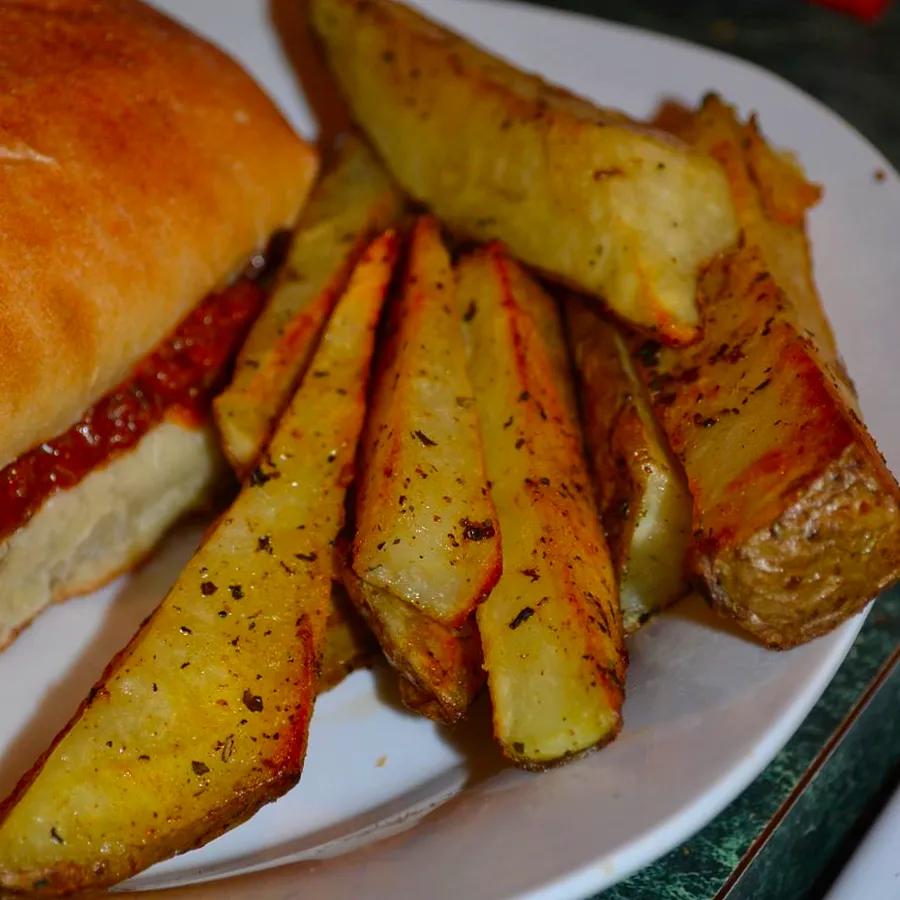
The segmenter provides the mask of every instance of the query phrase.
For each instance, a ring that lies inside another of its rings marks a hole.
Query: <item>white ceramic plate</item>
[[[688,604],[650,624],[633,643],[625,729],[614,745],[581,761],[537,776],[504,768],[489,742],[484,703],[471,722],[452,734],[403,712],[385,673],[356,673],[317,704],[305,774],[299,787],[244,825],[200,850],[157,866],[128,883],[129,890],[181,886],[168,896],[366,898],[425,896],[433,898],[585,897],[653,860],[697,830],[738,794],[781,747],[820,695],[860,628],[860,617],[825,638],[786,654],[767,653],[711,617],[700,604]],[[697,47],[586,18],[523,6],[458,0],[427,0],[424,7],[488,46],[586,95],[641,116],[667,95],[693,102],[713,87],[747,111],[758,109],[767,132],[776,142],[795,148],[812,175],[826,184],[826,199],[812,216],[817,275],[869,421],[894,469],[900,468],[900,436],[894,387],[900,318],[897,231],[900,226],[900,181],[883,158],[837,117],[789,85],[755,67]],[[191,551],[197,533],[182,529],[150,566],[94,596],[59,606],[41,617],[0,659],[0,789],[4,794],[68,717],[108,660],[162,596]],[[227,48],[258,77],[303,134],[314,135],[316,129],[274,26],[296,22],[300,0],[165,0],[159,4]]]

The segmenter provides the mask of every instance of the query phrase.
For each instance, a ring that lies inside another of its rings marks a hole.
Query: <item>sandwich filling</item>
[[[263,288],[244,277],[221,292],[210,295],[183,320],[173,333],[137,365],[130,378],[96,402],[70,430],[33,448],[0,471],[0,541],[27,523],[53,493],[75,486],[94,469],[109,461],[113,456],[134,446],[151,428],[168,418],[198,427],[206,419],[213,394],[221,386],[230,363],[263,302]]]

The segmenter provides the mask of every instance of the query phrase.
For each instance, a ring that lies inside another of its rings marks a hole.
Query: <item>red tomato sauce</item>
[[[92,470],[133,445],[155,425],[171,415],[198,425],[207,416],[212,396],[221,385],[231,361],[263,302],[263,290],[256,284],[244,278],[218,294],[211,294],[192,311],[169,337],[138,364],[130,377],[102,398],[68,431],[33,448],[0,471],[0,541],[26,523],[53,492],[74,486]]]

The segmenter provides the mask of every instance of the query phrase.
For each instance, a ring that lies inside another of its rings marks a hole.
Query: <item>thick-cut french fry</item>
[[[698,273],[705,262],[737,240],[737,227],[725,180],[712,159],[665,134],[547,84],[476,47],[405,6],[388,0],[311,0],[311,17],[355,118],[367,132],[399,183],[456,231],[479,240],[499,238],[523,261],[608,303],[617,314],[676,343],[694,337],[699,319],[695,301]]]
[[[286,412],[270,444],[265,471],[247,485],[186,568],[165,600],[108,668],[77,714],[4,804],[0,826],[0,884],[6,889],[56,894],[110,885],[167,856],[199,845],[245,819],[297,782],[303,761],[333,577],[333,543],[342,522],[345,492],[361,427],[375,327],[396,254],[396,238],[389,233],[374,243],[359,263],[327,329],[315,358],[321,377],[305,379]]]
[[[541,331],[551,322],[558,333],[561,327],[550,298],[495,246],[467,256],[458,267],[458,291],[466,321],[471,376],[482,424],[487,468],[500,521],[503,553],[503,574],[489,597],[478,607],[477,616],[493,705],[495,734],[505,754],[519,765],[537,769],[611,740],[620,728],[626,660],[614,573],[591,494],[580,433]],[[541,315],[528,313],[536,306],[544,307]]]
[[[450,627],[460,627],[499,578],[501,563],[499,531],[486,480],[478,416],[466,367],[466,355],[452,269],[435,219],[420,217],[412,233],[405,283],[393,311],[393,329],[374,391],[362,444],[362,463],[357,496],[353,568],[359,577]]]
[[[291,246],[268,304],[254,325],[238,357],[232,381],[213,404],[226,455],[240,475],[251,469],[310,359],[323,326],[346,282],[353,264],[374,234],[397,221],[403,210],[403,200],[384,169],[363,141],[350,135],[338,147],[329,169],[315,186],[292,239]]]
[[[319,679],[319,693],[324,692],[336,686],[351,672],[368,664],[377,651],[377,644],[371,632],[356,612],[341,583],[335,581],[332,586],[331,606],[327,618],[323,645]]]
[[[651,391],[654,412],[686,472],[694,503],[693,522],[696,564],[718,606],[770,646],[789,647],[829,630],[861,607],[882,588],[900,576],[900,491],[855,410],[846,400],[847,388],[831,377],[810,337],[798,329],[796,313],[768,270],[759,250],[746,246],[714,265],[704,280],[704,339],[679,351],[651,341],[634,344],[640,370]]]
[[[717,265],[703,291],[711,298],[706,339],[682,357],[666,353],[646,372],[656,390],[658,415],[684,460],[695,496],[695,527],[701,539],[698,563],[717,602],[768,643],[782,648],[809,639],[841,622],[899,574],[898,488],[861,423],[857,401],[814,282],[804,213],[821,195],[790,156],[773,150],[764,140],[754,117],[742,125],[732,108],[715,96],[707,96],[698,112],[668,106],[659,118],[660,124],[717,158],[725,171],[743,234],[741,252],[728,263]],[[673,374],[690,375],[685,385],[672,380]],[[698,395],[705,401],[701,408],[691,406]]]
[[[776,152],[764,140],[754,116],[744,125],[738,119],[734,109],[714,95],[708,95],[697,112],[668,106],[659,122],[716,159],[726,174],[745,244],[756,247],[766,268],[791,301],[791,310],[800,332],[808,334],[825,364],[847,389],[845,400],[855,408],[856,400],[814,281],[811,249],[805,226],[805,213],[820,197],[821,189],[807,180],[798,163],[789,154]]]
[[[570,343],[579,379],[582,418],[597,502],[618,573],[620,597],[625,631],[631,634],[653,613],[681,597],[687,590],[686,556],[691,536],[692,501],[684,477],[653,415],[646,389],[633,366],[627,344],[618,327],[588,307],[578,298],[569,296],[564,303]]]
[[[472,701],[484,682],[481,648],[477,633],[471,621],[458,629],[447,627],[391,594],[358,578],[346,562],[341,574],[349,596],[376,636],[385,656],[398,673],[400,682],[406,681],[413,687],[409,690],[401,689],[401,696],[411,709],[451,725],[464,717]],[[345,561],[348,548],[339,545],[338,558]]]

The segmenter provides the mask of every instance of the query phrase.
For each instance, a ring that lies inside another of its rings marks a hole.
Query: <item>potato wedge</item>
[[[387,0],[311,0],[311,19],[357,122],[364,128],[400,184],[458,233],[481,240],[499,238],[523,261],[605,302],[620,316],[676,342],[694,338],[699,319],[695,299],[699,267],[737,239],[737,227],[725,180],[713,160],[667,135],[545,83],[478,48],[403,5]]]
[[[587,306],[580,298],[568,296],[564,306],[568,334],[578,376],[584,432],[596,499],[617,571],[625,632],[630,635],[654,613],[683,596],[688,589],[686,557],[691,538],[692,502],[685,478],[654,418],[645,386],[634,368],[626,342],[618,327]]]
[[[316,184],[295,231],[287,257],[265,309],[254,324],[237,359],[231,383],[214,402],[214,412],[227,458],[239,474],[246,474],[253,465],[310,360],[324,324],[347,281],[353,263],[358,259],[369,240],[378,232],[397,221],[405,203],[388,175],[363,141],[351,134],[338,146],[323,178]]]
[[[332,544],[342,522],[344,499],[362,421],[374,331],[396,253],[397,239],[391,233],[374,242],[359,264],[315,354],[321,377],[304,380],[274,435],[264,476],[247,484],[153,615],[110,665],[77,714],[4,804],[0,826],[0,884],[4,889],[55,894],[110,885],[171,854],[196,847],[250,816],[263,804],[285,792],[299,778],[315,694],[333,572]]]
[[[814,282],[811,249],[805,226],[805,213],[821,197],[821,187],[808,182],[798,163],[789,154],[776,151],[767,144],[754,116],[745,124],[740,122],[734,109],[715,95],[708,95],[697,112],[667,105],[659,122],[717,160],[726,174],[745,243],[756,247],[778,286],[790,299],[795,322],[801,333],[807,334],[829,370],[847,390],[845,400],[856,409],[857,404],[850,380],[839,354],[833,332]]]
[[[318,688],[320,693],[331,689],[341,682],[349,673],[370,663],[377,651],[377,641],[355,610],[341,583],[335,581],[332,585],[331,607],[328,614],[323,644]]]
[[[561,327],[551,299],[496,245],[465,257],[457,267],[458,291],[466,316],[470,371],[482,425],[487,469],[500,521],[503,553],[503,575],[476,613],[493,707],[494,733],[505,754],[518,765],[537,769],[611,740],[620,728],[626,660],[614,572],[592,497],[578,424],[559,385],[559,376],[538,324],[552,322],[558,333]],[[528,313],[529,308],[544,307],[539,318]]]
[[[405,283],[393,310],[390,345],[386,349],[374,390],[362,443],[362,463],[356,503],[356,531],[353,544],[353,570],[365,581],[409,603],[448,627],[460,627],[499,578],[501,563],[499,529],[484,470],[483,453],[477,413],[467,370],[461,322],[455,295],[454,274],[435,219],[422,216],[412,230]]]
[[[407,689],[401,688],[401,697],[412,710],[447,724],[454,724],[464,717],[472,701],[484,682],[480,640],[471,620],[459,628],[449,628],[399,598],[357,577],[348,563],[349,548],[346,544],[337,551],[339,559],[345,561],[340,574],[351,599],[376,636],[385,656],[400,676],[399,680],[411,686]]]
[[[687,349],[664,348],[654,341],[635,342],[640,371],[650,390],[655,414],[685,470],[694,503],[695,565],[705,580],[714,602],[767,645],[786,648],[826,632],[866,604],[879,590],[900,576],[900,490],[855,411],[845,400],[846,390],[831,376],[809,334],[800,332],[790,301],[777,284],[758,248],[746,246],[712,266],[704,281],[704,339]]]

